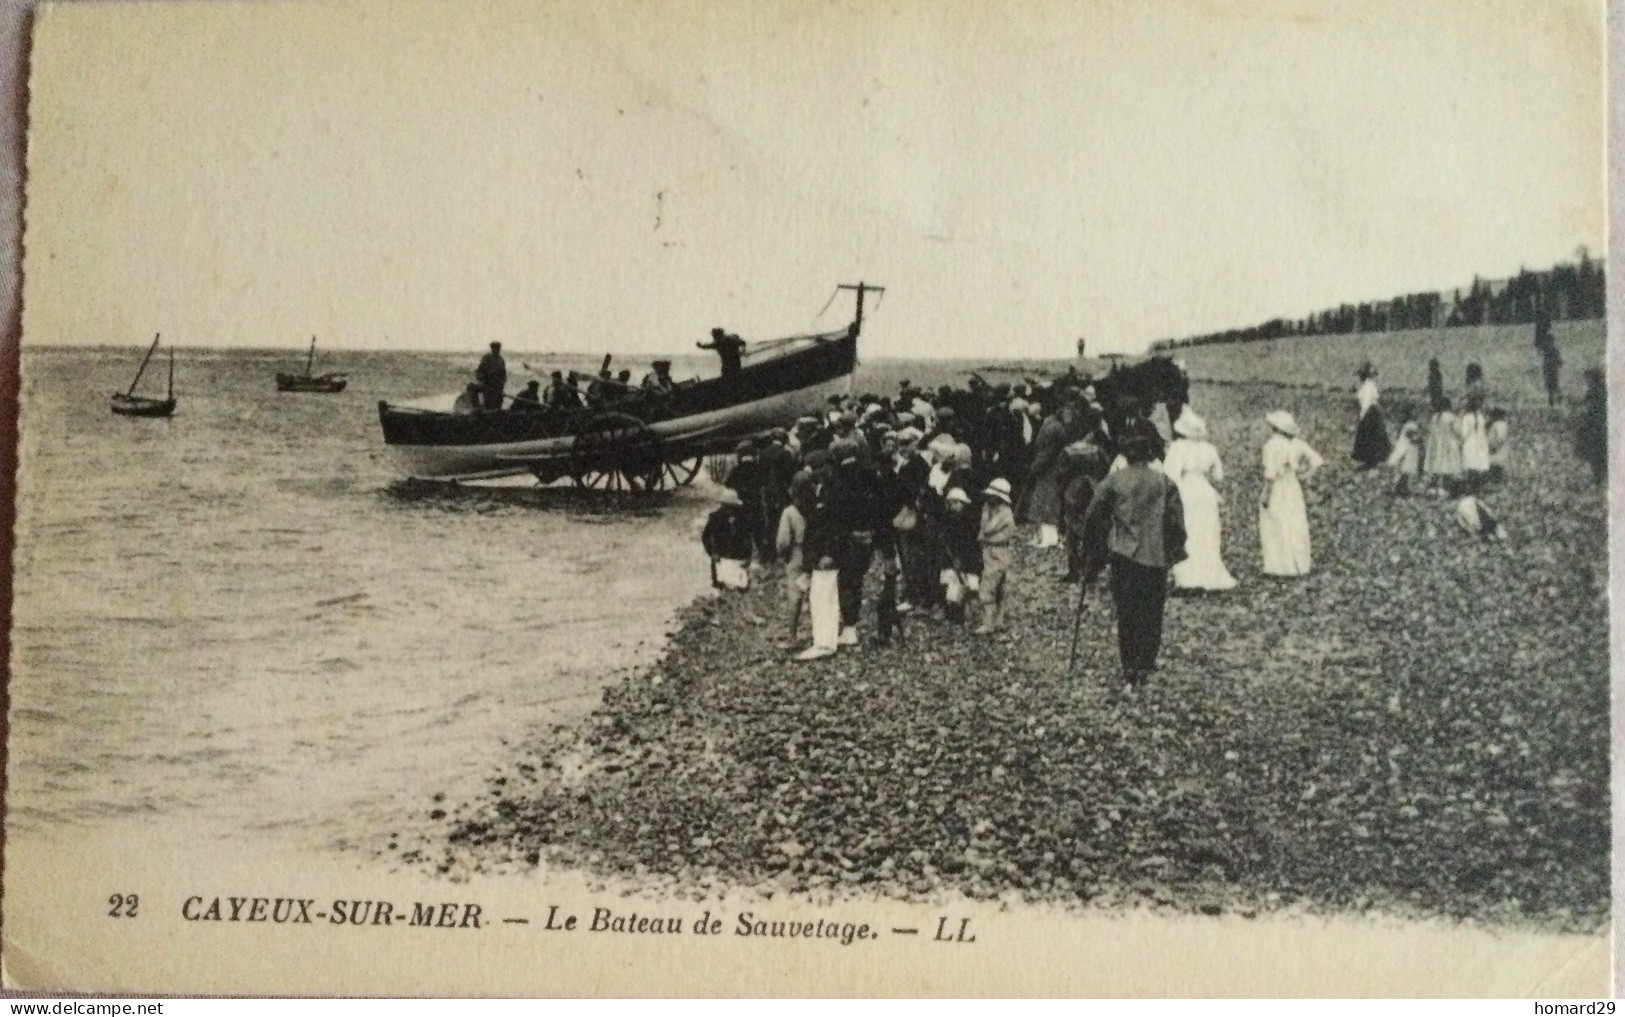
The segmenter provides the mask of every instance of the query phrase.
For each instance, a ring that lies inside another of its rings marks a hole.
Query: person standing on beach
[[[806,605],[810,583],[810,573],[806,566],[804,551],[806,542],[807,515],[810,511],[809,492],[803,489],[800,500],[793,500],[783,509],[779,519],[776,537],[776,548],[785,565],[784,579],[786,602],[787,629],[785,638],[781,645],[785,650],[794,647],[798,639],[800,618]]]
[[[1534,345],[1541,359],[1543,379],[1547,394],[1549,406],[1556,406],[1561,398],[1560,385],[1562,358],[1552,333],[1549,315],[1543,304],[1536,310]]]
[[[982,569],[979,595],[982,602],[982,620],[975,632],[982,635],[990,634],[999,628],[1008,591],[1009,572],[1012,561],[1012,546],[1016,537],[1016,527],[1011,500],[1011,486],[1004,478],[994,478],[983,492],[984,500],[978,536],[982,559]]]
[[[1029,457],[1029,478],[1024,490],[1023,514],[1027,520],[1039,524],[1039,535],[1032,545],[1041,549],[1059,545],[1059,524],[1062,506],[1064,462],[1063,449],[1072,440],[1071,431],[1078,412],[1076,405],[1069,396],[1055,412],[1045,420],[1033,440]]]
[[[1298,426],[1290,413],[1277,409],[1264,417],[1273,432],[1262,449],[1264,482],[1259,515],[1260,540],[1264,574],[1280,577],[1306,576],[1312,568],[1311,544],[1305,503],[1300,478],[1307,479],[1324,463],[1323,458],[1299,436]]]
[[[1361,469],[1368,470],[1382,465],[1387,461],[1392,449],[1378,402],[1379,392],[1376,382],[1377,371],[1369,361],[1360,368],[1357,395],[1359,411],[1352,456]]]
[[[1093,543],[1103,538],[1104,548],[1095,544],[1089,572],[1099,572],[1103,558],[1110,568],[1110,584],[1116,612],[1122,678],[1129,692],[1138,688],[1155,668],[1161,642],[1169,569],[1185,558],[1184,512],[1177,486],[1159,471],[1149,468],[1159,449],[1144,433],[1125,436],[1117,448],[1128,464],[1100,482],[1083,524]]]
[[[1221,554],[1220,496],[1214,486],[1223,482],[1224,473],[1216,448],[1208,441],[1205,421],[1188,407],[1172,425],[1177,438],[1168,446],[1163,462],[1163,473],[1177,485],[1182,502],[1184,527],[1187,537],[1187,558],[1171,568],[1175,589],[1194,591],[1226,591],[1238,585],[1224,565]]]
[[[1436,406],[1445,400],[1442,371],[1437,357],[1430,359],[1428,366],[1427,389],[1428,405]]]
[[[1423,459],[1423,471],[1430,487],[1452,496],[1456,494],[1462,468],[1460,438],[1456,425],[1456,416],[1447,397],[1442,392],[1433,400]]]
[[[1460,490],[1467,494],[1477,494],[1481,492],[1490,470],[1490,456],[1488,434],[1488,421],[1482,407],[1482,397],[1476,393],[1470,393],[1467,397],[1462,411],[1456,419],[1456,430],[1460,440],[1462,470],[1463,474]]]
[[[826,504],[831,554],[837,568],[840,621],[838,646],[858,645],[858,627],[865,578],[877,551],[888,556],[893,552],[890,537],[890,520],[885,518],[884,507],[879,495],[879,477],[863,460],[859,446],[853,441],[843,439],[832,444],[830,451],[834,465]]]

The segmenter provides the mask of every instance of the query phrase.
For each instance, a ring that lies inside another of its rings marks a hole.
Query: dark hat
[[[860,454],[860,448],[856,442],[847,440],[840,440],[831,444],[829,451],[830,457],[838,464],[854,461],[858,459]]]
[[[492,350],[499,350],[501,347],[501,341],[492,341],[489,345]]]

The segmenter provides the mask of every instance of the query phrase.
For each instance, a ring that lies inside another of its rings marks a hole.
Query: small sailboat
[[[140,417],[167,418],[175,412],[177,402],[174,396],[174,365],[173,348],[169,350],[168,384],[166,398],[161,398],[135,395],[135,390],[160,342],[161,334],[156,334],[152,345],[144,357],[128,390],[111,396],[111,411],[116,415]]]
[[[316,341],[313,335],[304,373],[300,375],[278,372],[276,376],[277,391],[282,392],[303,392],[336,393],[343,391],[347,383],[347,377],[341,373],[328,373],[318,376],[312,374]]]

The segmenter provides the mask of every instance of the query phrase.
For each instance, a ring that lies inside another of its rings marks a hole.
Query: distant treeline
[[[1522,271],[1510,279],[1490,280],[1475,278],[1469,288],[1402,295],[1389,300],[1343,305],[1296,319],[1277,318],[1255,326],[1181,339],[1166,339],[1153,342],[1152,351],[1165,351],[1215,344],[1257,341],[1290,336],[1333,335],[1475,325],[1532,323],[1542,307],[1551,321],[1603,318],[1606,312],[1606,276],[1603,262],[1591,259],[1582,248],[1578,262],[1560,264],[1542,272]]]

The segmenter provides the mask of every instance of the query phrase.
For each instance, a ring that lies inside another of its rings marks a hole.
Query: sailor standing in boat
[[[490,352],[485,355],[478,364],[475,374],[476,381],[481,391],[484,408],[488,410],[498,410],[502,408],[506,379],[506,370],[505,363],[501,355],[501,342],[492,341],[490,345]]]
[[[725,379],[731,379],[741,371],[742,354],[746,344],[739,336],[726,333],[722,328],[712,328],[711,333],[711,341],[697,343],[697,348],[715,350],[721,362],[721,376]]]

